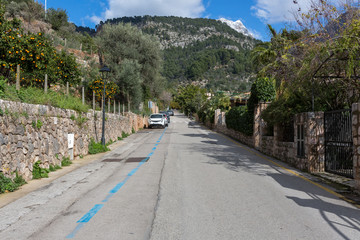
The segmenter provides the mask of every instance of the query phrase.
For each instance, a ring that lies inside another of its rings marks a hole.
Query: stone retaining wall
[[[354,103],[352,106],[353,119],[352,120],[353,125],[352,126],[353,142],[354,156],[353,160],[354,172],[355,186],[358,190],[360,193],[360,103]]]
[[[74,134],[74,149],[73,147],[74,159],[88,154],[88,148],[91,138],[98,142],[101,140],[102,120],[102,112],[90,110],[88,113],[80,115],[75,111],[71,110],[56,108],[49,106],[28,104],[16,102],[6,101],[0,99],[0,107],[3,113],[0,117],[0,169],[5,175],[10,176],[16,171],[27,180],[32,179],[33,164],[40,160],[42,168],[47,168],[51,165],[61,165],[62,157],[69,157],[68,140],[68,134]],[[131,113],[126,113],[124,117],[117,114],[106,114],[105,130],[105,136],[106,142],[115,141],[122,135],[122,132],[131,133],[133,128],[136,131],[147,125],[147,119]]]

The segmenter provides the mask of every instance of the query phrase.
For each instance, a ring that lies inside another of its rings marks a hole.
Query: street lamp
[[[102,133],[101,142],[104,147],[105,145],[105,93],[106,95],[105,84],[106,78],[110,71],[110,69],[105,65],[99,70],[104,83],[103,86],[103,106],[102,112],[103,110],[102,128]]]

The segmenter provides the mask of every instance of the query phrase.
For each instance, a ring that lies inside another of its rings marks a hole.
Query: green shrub
[[[251,90],[251,94],[249,99],[247,105],[249,111],[254,111],[256,105],[260,102],[265,102],[274,100],[274,99],[276,95],[275,85],[275,81],[266,77],[260,77],[262,78],[257,78],[252,85]]]
[[[20,177],[16,171],[16,176],[13,181],[10,178],[6,177],[1,173],[0,174],[0,193],[3,193],[7,191],[12,192],[16,190],[21,186],[27,183],[26,182],[21,176]]]
[[[68,166],[72,164],[72,163],[69,157],[65,157],[67,158],[63,157],[63,160],[61,162],[61,166]]]
[[[33,169],[32,176],[33,174],[33,179],[48,178],[48,174],[50,171],[49,169],[41,168],[40,166],[41,162],[40,160],[36,162],[35,163],[33,167]]]
[[[122,132],[122,137],[123,139],[129,136],[129,134],[128,134],[123,131]]]
[[[135,129],[133,127],[132,129],[132,134],[136,133],[135,132]]]
[[[18,185],[19,186],[21,186],[27,183],[23,178],[22,176],[19,176],[17,171],[14,173],[16,173],[16,177],[13,179],[14,183]]]
[[[237,131],[241,132],[249,136],[253,135],[253,124],[254,120],[253,113],[248,111],[247,107],[241,106],[239,107],[233,108],[228,112],[226,114],[226,119],[225,117],[227,129],[228,128],[233,129]]]
[[[89,154],[95,154],[103,152],[110,151],[110,150],[106,145],[104,146],[99,142],[100,143],[96,143],[93,139],[90,140],[89,149]]]

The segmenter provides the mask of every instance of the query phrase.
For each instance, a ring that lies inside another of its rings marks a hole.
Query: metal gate
[[[325,171],[330,172],[348,177],[353,178],[353,150],[352,127],[352,113],[350,108],[345,110],[342,110],[327,112],[324,113],[325,142]]]

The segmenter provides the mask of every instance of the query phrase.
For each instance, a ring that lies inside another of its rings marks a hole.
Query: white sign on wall
[[[68,148],[71,149],[74,147],[74,134],[68,134]]]

